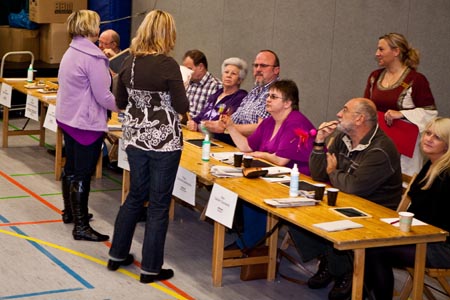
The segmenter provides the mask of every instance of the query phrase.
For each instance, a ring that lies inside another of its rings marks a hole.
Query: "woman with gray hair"
[[[209,97],[207,102],[201,112],[194,118],[186,123],[189,130],[196,131],[199,129],[199,123],[203,121],[206,128],[214,125],[213,123],[219,121],[221,113],[231,115],[239,106],[242,100],[247,94],[246,90],[240,89],[240,85],[247,75],[247,63],[241,59],[236,57],[232,57],[224,60],[222,64],[222,83],[223,87]],[[225,142],[230,142],[229,135],[217,134],[214,137]]]

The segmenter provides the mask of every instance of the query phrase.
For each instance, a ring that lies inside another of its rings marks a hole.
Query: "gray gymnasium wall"
[[[198,48],[207,55],[210,72],[220,79],[220,65],[224,59],[233,56],[241,57],[251,64],[259,49],[272,49],[279,55],[281,63],[281,77],[293,79],[300,88],[300,108],[316,126],[326,120],[334,119],[336,113],[349,98],[362,96],[367,78],[371,71],[377,68],[374,56],[379,36],[391,32],[399,32],[405,34],[411,44],[421,52],[421,63],[418,69],[428,78],[441,116],[450,116],[450,0],[378,0],[374,1],[360,0],[159,0],[132,0],[133,14],[157,8],[170,12],[175,18],[177,25],[177,44],[173,55],[180,64],[184,52],[189,49]],[[132,29],[132,37],[142,20],[143,16],[133,18]],[[242,87],[248,90],[252,87],[251,67],[250,72]]]

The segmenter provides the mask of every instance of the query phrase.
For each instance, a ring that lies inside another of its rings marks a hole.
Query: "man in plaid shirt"
[[[205,54],[198,50],[188,50],[183,57],[183,65],[193,71],[189,85],[186,92],[190,103],[189,114],[191,118],[195,117],[201,112],[210,95],[214,94],[214,93],[223,86],[220,81],[208,72],[208,64]]]

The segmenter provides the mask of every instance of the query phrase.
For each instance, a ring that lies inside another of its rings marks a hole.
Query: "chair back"
[[[412,175],[414,176],[405,175],[407,174],[402,174],[402,182],[407,185],[403,188],[403,193],[402,198],[398,206],[396,211],[400,212],[401,211],[405,211],[407,210],[409,206],[411,201],[408,195],[409,190],[417,175],[417,174]]]

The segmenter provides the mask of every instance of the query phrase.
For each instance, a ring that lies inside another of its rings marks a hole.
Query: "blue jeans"
[[[110,257],[119,260],[125,259],[129,253],[137,221],[138,221],[142,211],[144,202],[149,201],[142,253],[141,269],[146,272],[155,273],[159,273],[164,262],[164,249],[169,220],[169,209],[175,180],[181,156],[181,151],[165,152],[145,151],[129,146],[126,150],[130,167],[130,191],[125,202],[121,207],[117,216],[115,223],[113,239],[111,248],[109,252]]]
[[[267,221],[267,212],[244,201],[243,206],[242,214],[243,212],[243,231],[241,236],[236,240],[237,244],[240,249],[249,248],[254,246],[264,237],[266,233]]]

